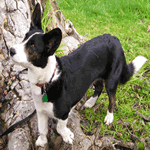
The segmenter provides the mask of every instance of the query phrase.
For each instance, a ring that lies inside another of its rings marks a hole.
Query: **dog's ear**
[[[31,21],[30,30],[34,28],[42,29],[41,20],[41,10],[40,5],[41,4],[37,3],[33,12],[32,15]]]
[[[62,37],[62,33],[60,29],[58,28],[56,28],[54,29],[49,32],[44,34],[43,36],[43,40],[46,46],[46,52],[48,56],[53,55],[55,51],[56,51],[59,46],[61,42]]]

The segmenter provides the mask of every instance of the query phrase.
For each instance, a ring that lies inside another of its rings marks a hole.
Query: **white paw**
[[[71,144],[73,144],[74,136],[74,134],[69,130],[71,129],[65,128],[63,132],[62,134],[61,132],[61,135],[63,139],[64,142]]]
[[[36,146],[38,146],[45,147],[43,146],[47,143],[47,139],[46,136],[39,136],[36,142]]]
[[[110,125],[113,121],[114,117],[113,113],[110,113],[107,109],[107,117],[106,115],[104,122],[107,124],[105,125]]]
[[[94,97],[92,96],[89,100],[88,99],[84,105],[86,108],[91,108],[95,105],[96,101],[98,98],[98,96]]]

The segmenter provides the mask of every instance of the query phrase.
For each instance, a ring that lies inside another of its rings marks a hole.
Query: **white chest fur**
[[[41,88],[36,86],[37,85],[33,85],[31,82],[32,97],[33,95],[34,104],[37,111],[37,112],[46,114],[50,117],[54,117],[53,108],[53,103],[49,102],[43,102],[42,98],[43,96],[41,93]]]
[[[30,68],[28,70],[28,75],[30,82],[30,83],[35,84],[40,83],[38,84],[49,82],[51,77],[52,77],[54,71],[56,67],[56,63],[57,64],[55,55],[51,56],[48,58],[48,61],[46,67],[44,68],[37,67],[31,64]],[[53,80],[57,77],[55,76]],[[57,74],[57,71],[56,72]]]

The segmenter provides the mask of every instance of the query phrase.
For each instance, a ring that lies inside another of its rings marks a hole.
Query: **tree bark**
[[[3,82],[0,85],[0,96],[2,96],[4,87],[11,83],[11,90],[6,96],[4,100],[0,100],[0,108],[2,107],[4,109],[0,109],[0,114],[4,114],[1,117],[4,121],[7,126],[0,129],[0,133],[4,131],[1,129],[7,129],[8,127],[21,120],[32,113],[35,108],[33,102],[31,95],[31,90],[29,84],[27,73],[26,71],[19,74],[18,78],[14,82],[13,79],[17,73],[18,74],[23,68],[19,66],[14,64],[9,58],[9,48],[16,44],[21,42],[28,31],[30,27],[31,17],[31,13],[34,9],[37,2],[41,3],[42,7],[41,8],[43,12],[46,0],[0,0],[0,60],[0,83]],[[7,146],[4,140],[0,139],[0,149],[15,150],[27,150],[36,149],[35,143],[38,136],[37,121],[36,114],[31,120],[25,123],[21,126],[8,135],[8,142]],[[64,37],[70,35],[79,39],[82,39],[80,35],[77,33],[73,27],[69,25],[69,20],[67,25],[65,22],[65,18],[62,14],[58,6],[56,1],[52,1],[52,10],[49,10],[49,16],[53,18],[52,22],[47,26],[47,31],[57,27],[61,28]],[[71,149],[71,146],[63,142],[61,137],[53,132],[49,133],[49,134],[49,146],[44,148],[44,149],[48,149],[50,145],[53,149]],[[8,84],[4,86],[4,82]],[[2,125],[0,121],[0,126]],[[42,149],[41,147],[37,149]],[[51,0],[49,1],[51,4]]]

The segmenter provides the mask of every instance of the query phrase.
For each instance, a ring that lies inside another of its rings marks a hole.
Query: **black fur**
[[[58,47],[61,41],[62,36],[61,31],[61,30],[57,28],[53,30],[45,34],[44,34],[42,30],[40,30],[34,29],[28,32],[25,37],[23,41],[28,40],[26,39],[30,38],[26,44],[25,43],[26,53],[27,51],[29,58],[28,56],[28,61],[32,63],[34,65],[38,67],[44,68],[46,66],[47,62],[49,56],[54,54],[54,53]],[[38,33],[36,34],[34,36],[34,33]]]
[[[129,80],[133,73],[133,64],[127,65],[126,63],[123,50],[119,41],[117,38],[110,35],[105,34],[97,37],[87,42],[81,46],[68,56],[57,58],[58,65],[62,73],[59,79],[51,84],[47,86],[47,90],[48,100],[54,104],[54,110],[56,117],[62,119],[66,119],[70,110],[84,95],[92,82],[96,79],[102,79],[106,82],[106,87],[110,97],[115,94],[118,83],[124,83]]]
[[[117,37],[115,37],[108,34],[104,34],[96,37],[88,41],[82,45],[73,52],[67,56],[62,57],[57,59],[57,67],[61,74],[58,80],[55,81],[48,85],[47,86],[46,90],[48,98],[48,101],[54,103],[54,108],[55,117],[65,120],[67,118],[71,108],[83,97],[87,90],[94,80],[96,80],[95,85],[96,89],[95,90],[94,96],[100,95],[103,89],[103,81],[105,81],[105,85],[109,98],[109,112],[112,113],[114,109],[115,100],[116,100],[115,96],[118,84],[120,83],[125,84],[134,73],[134,68],[132,63],[127,65],[122,47]],[[41,12],[39,4],[37,4],[33,13],[32,17],[32,21],[30,31],[26,35],[24,41],[27,40],[26,47],[26,51],[28,54],[28,59],[34,66],[44,68],[47,64],[48,57],[54,54],[58,47],[60,43],[62,38],[62,34],[59,28],[54,29],[49,32],[44,34],[41,28]]]
[[[95,83],[95,92],[93,96],[100,95],[103,89],[103,81],[105,81],[105,85],[109,98],[109,112],[113,112],[114,107],[116,90],[119,83],[125,84],[133,74],[134,68],[132,63],[127,65],[122,47],[117,37],[115,37],[108,34],[104,34],[94,38],[86,42],[73,52],[70,55],[59,58],[57,58],[57,67],[61,73],[61,74],[58,80],[53,82],[47,86],[46,91],[47,91],[48,101],[54,103],[54,112],[56,117],[64,120],[67,118],[71,108],[83,97],[87,90],[94,80],[98,80]],[[58,47],[61,41],[62,37],[61,30],[57,28],[45,34],[44,35],[41,29],[41,21],[40,16],[41,14],[39,6],[37,4],[32,16],[32,21],[30,31],[26,35],[25,40],[30,36],[32,36],[29,40],[26,44],[26,50],[29,54],[29,61],[34,65],[38,67],[44,68],[46,66],[48,57],[54,54]],[[32,35],[37,31],[40,32],[33,36]]]
[[[38,29],[42,30],[41,17],[41,10],[40,5],[38,2],[36,6],[35,5],[35,10],[33,12],[31,21],[30,30],[34,29]]]

